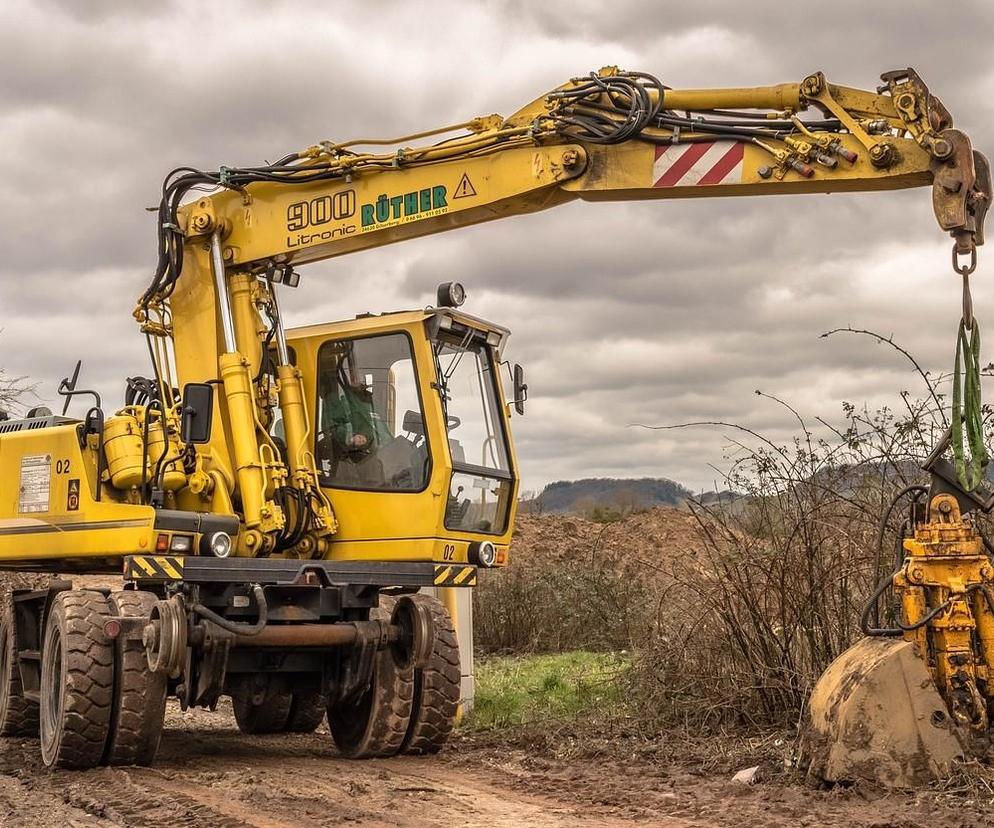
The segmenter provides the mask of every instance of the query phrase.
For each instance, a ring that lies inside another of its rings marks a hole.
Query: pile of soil
[[[697,520],[688,511],[670,507],[658,507],[630,515],[617,522],[601,523],[576,516],[553,514],[536,515],[524,514],[518,516],[511,547],[511,563],[520,565],[570,562],[579,560],[598,562],[637,559],[651,564],[664,562],[676,557],[698,554],[702,549]]]

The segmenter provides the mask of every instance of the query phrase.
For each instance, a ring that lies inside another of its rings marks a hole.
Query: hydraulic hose
[[[873,573],[875,577],[879,575],[883,552],[883,541],[889,520],[894,508],[901,499],[911,493],[915,493],[915,500],[928,491],[926,487],[920,484],[913,484],[902,489],[895,494],[885,511],[878,526],[875,548],[875,556]],[[868,602],[867,606],[872,608],[873,618],[873,624],[880,624],[878,600],[883,591],[881,590]],[[893,574],[886,579],[888,584]]]
[[[880,580],[873,594],[864,606],[861,614],[860,625],[862,632],[866,635],[872,637],[892,637],[901,636],[905,630],[898,628],[882,628],[871,626],[870,616],[877,613],[879,599],[892,583],[894,577],[900,572],[900,568]],[[878,619],[873,623],[879,623]]]
[[[199,603],[193,604],[190,608],[192,612],[215,624],[225,630],[239,636],[251,636],[258,635],[266,627],[268,618],[268,607],[262,585],[254,584],[251,589],[258,609],[258,619],[252,624],[234,622],[223,617]]]

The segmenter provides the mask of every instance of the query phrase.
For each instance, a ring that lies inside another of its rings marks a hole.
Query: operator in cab
[[[354,485],[376,485],[382,482],[382,469],[377,458],[378,450],[394,438],[377,409],[372,390],[356,366],[351,348],[338,362],[335,380],[326,391],[321,408],[321,429],[329,445],[335,478],[346,478]]]

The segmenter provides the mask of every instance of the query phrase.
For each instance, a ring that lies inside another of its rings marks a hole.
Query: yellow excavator
[[[318,143],[262,166],[176,169],[164,181],[157,216],[157,263],[134,313],[150,355],[150,375],[127,378],[123,406],[107,417],[98,394],[80,387],[80,369],[61,383],[62,415],[39,409],[0,421],[0,568],[71,575],[123,572],[124,590],[75,589],[68,577],[12,593],[0,623],[0,735],[39,734],[45,765],[74,768],[153,761],[167,698],[208,709],[230,695],[239,727],[249,733],[314,730],[326,715],[337,747],[351,758],[438,751],[451,733],[459,705],[459,658],[452,612],[454,591],[475,586],[479,570],[507,564],[519,474],[509,428],[511,412],[523,413],[527,390],[522,370],[502,361],[508,329],[462,311],[464,291],[456,281],[440,285],[434,306],[288,330],[280,308],[280,295],[297,286],[306,263],[569,202],[842,192],[931,186],[937,222],[954,237],[953,264],[964,274],[973,269],[991,189],[989,166],[912,69],[886,73],[876,92],[834,85],[818,72],[798,82],[758,88],[672,90],[650,75],[607,68],[569,81],[507,118],[493,115],[397,139]],[[907,560],[922,562],[894,576],[905,593],[907,634],[897,655],[874,653],[879,662],[935,678],[931,727],[950,735],[959,721],[964,685],[975,733],[994,656],[989,578],[966,507],[974,501],[939,492],[919,515]],[[813,737],[826,778],[846,779],[851,766],[822,760],[843,706],[861,707],[848,695],[812,712]],[[843,691],[865,659],[835,678]],[[957,612],[956,658],[947,610]]]

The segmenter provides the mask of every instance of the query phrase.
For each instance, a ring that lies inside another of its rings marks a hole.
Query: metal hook
[[[952,251],[952,262],[954,270],[965,277],[971,274],[976,269],[977,263],[977,254],[976,245],[971,242],[970,251],[970,261],[968,265],[961,265],[959,262],[959,250],[955,242]]]

